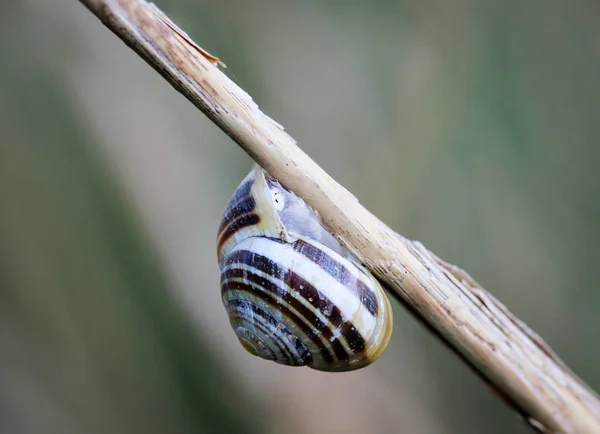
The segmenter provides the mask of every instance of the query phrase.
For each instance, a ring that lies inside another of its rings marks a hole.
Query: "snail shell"
[[[217,247],[221,278],[222,299],[233,329],[244,348],[254,355],[286,365],[305,366],[324,371],[349,371],[372,364],[383,353],[391,337],[392,325],[392,313],[389,301],[378,281],[323,227],[317,215],[301,198],[286,190],[260,166],[255,165],[254,169],[241,183],[227,206],[218,231]]]

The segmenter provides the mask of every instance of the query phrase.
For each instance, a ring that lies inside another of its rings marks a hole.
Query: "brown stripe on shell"
[[[323,312],[332,312],[328,315],[325,315],[333,326],[337,328],[341,326],[345,321],[340,310],[329,300],[322,296],[316,288],[310,283],[292,271],[283,269],[270,259],[262,255],[246,250],[238,250],[233,252],[228,259],[224,268],[231,265],[244,264],[278,280],[282,280],[291,290],[297,290],[300,296],[316,310]],[[272,289],[275,295],[282,297],[290,304],[294,305],[297,310],[303,308],[308,310],[308,308],[295,298],[284,288],[280,288],[269,280],[266,284],[266,289]],[[228,276],[233,274],[237,277],[249,279],[249,275],[252,274],[263,280],[267,280],[247,270],[231,268],[225,271],[224,276]],[[317,324],[316,328],[322,328],[326,325],[311,311],[311,324]],[[242,275],[233,272],[240,270]]]
[[[357,297],[365,307],[373,316],[377,317],[378,313],[378,306],[375,292],[368,287],[361,279],[356,276],[341,263],[335,259],[326,252],[311,244],[303,240],[299,239],[292,244],[293,249],[306,257],[318,265],[335,279],[351,290]]]
[[[233,290],[250,293],[254,295],[263,301],[272,309],[277,309],[294,323],[315,345],[319,350],[323,360],[329,363],[333,363],[335,359],[329,350],[312,330],[296,315],[289,309],[281,304],[265,293],[258,290],[252,285],[246,284],[242,282],[234,281],[229,281],[222,284],[222,291]],[[342,360],[348,360],[348,354],[344,351]],[[338,352],[334,348],[335,356],[339,358]],[[338,343],[342,350],[341,344]]]
[[[220,251],[222,247],[227,241],[230,238],[237,232],[242,229],[246,227],[258,224],[260,222],[260,218],[257,214],[253,213],[249,213],[240,216],[233,221],[220,235],[218,242],[218,251]]]
[[[222,293],[227,291],[233,289],[250,293],[259,298],[272,308],[280,311],[283,315],[291,320],[320,350],[324,360],[328,362],[333,362],[334,360],[327,348],[318,336],[322,334],[327,339],[333,336],[332,331],[308,308],[294,299],[285,290],[285,294],[274,284],[270,281],[260,276],[253,273],[244,273],[245,270],[231,269],[226,272],[224,276],[226,280],[222,285]],[[336,339],[332,342],[330,341],[331,346],[338,360],[349,360],[349,355],[339,341]],[[287,305],[291,305],[301,316],[297,315],[278,300],[282,294]],[[246,278],[251,284],[229,280],[236,278]]]
[[[315,310],[319,310],[335,328],[339,328],[348,345],[355,353],[359,354],[365,350],[365,341],[359,331],[355,328],[350,320],[345,320],[342,313],[335,304],[316,289],[316,287],[296,273],[290,270],[284,270],[268,258],[253,252],[245,251],[248,253],[240,255],[240,262],[249,265],[266,274],[282,280],[288,287],[299,291],[299,295],[307,301]],[[237,251],[232,254],[237,256],[237,253],[242,251]],[[328,340],[333,335],[327,335]],[[300,303],[292,297],[293,301]],[[284,291],[280,289],[280,295]]]
[[[365,350],[365,340],[350,321],[346,321],[338,307],[316,289],[313,285],[291,270],[283,270],[277,264],[266,257],[247,250],[239,250],[231,253],[226,264],[242,263],[252,267],[276,279],[282,280],[290,289],[298,291],[300,296],[310,304],[314,310],[320,311],[334,327],[340,329],[341,334],[353,352],[359,354]],[[273,292],[275,297],[280,296],[313,324],[317,326],[323,325],[325,328],[318,327],[328,340],[333,337],[332,331],[307,307],[294,298],[290,293],[283,288],[279,288],[269,280],[265,285],[259,284],[265,288]],[[250,272],[242,270],[245,274],[240,277],[249,279]]]
[[[255,207],[255,203],[254,199],[250,194],[250,189],[243,187],[247,184],[252,184],[250,180],[238,190],[227,206],[220,224],[218,231],[219,234],[224,230],[226,226],[230,224],[236,217],[253,211]]]

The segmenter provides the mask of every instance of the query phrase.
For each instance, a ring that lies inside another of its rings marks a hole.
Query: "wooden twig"
[[[306,200],[321,216],[324,222],[338,239],[359,257],[396,297],[445,342],[520,413],[532,427],[543,432],[600,433],[600,401],[597,395],[570,371],[542,340],[462,270],[439,259],[418,242],[412,242],[395,233],[367,210],[349,192],[336,182],[302,151],[280,125],[262,113],[251,97],[220,71],[218,60],[199,47],[155,6],[143,0],[80,0],[109,28],[236,142],[256,161],[285,186]]]

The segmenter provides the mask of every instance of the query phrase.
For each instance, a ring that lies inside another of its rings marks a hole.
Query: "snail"
[[[381,285],[324,227],[316,212],[298,196],[282,187],[280,183],[256,164],[253,169],[238,187],[226,208],[218,230],[217,245],[218,261],[221,272],[221,295],[230,323],[242,346],[253,355],[285,365],[304,366],[323,371],[336,372],[355,370],[373,363],[385,351],[391,336],[393,319],[390,303]]]

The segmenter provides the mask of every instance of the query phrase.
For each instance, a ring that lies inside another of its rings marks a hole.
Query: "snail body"
[[[299,197],[285,189],[260,166],[255,165],[254,169],[240,184],[226,208],[218,233],[217,246],[218,260],[221,271],[221,295],[232,327],[243,347],[252,354],[281,364],[295,366],[308,366],[314,369],[333,372],[354,370],[371,364],[383,353],[391,337],[392,325],[392,313],[389,301],[378,281],[324,228],[316,213]]]

